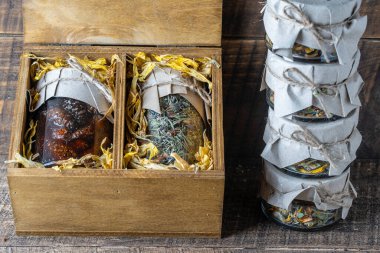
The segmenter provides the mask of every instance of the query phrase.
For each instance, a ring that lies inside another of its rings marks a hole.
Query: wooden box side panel
[[[30,66],[31,62],[30,59],[21,58],[20,64],[19,73],[18,85],[16,93],[16,99],[14,107],[13,118],[13,125],[11,135],[10,145],[9,150],[9,160],[14,160],[16,152],[20,153],[22,148],[21,146],[23,141],[23,134],[25,130],[26,124],[27,104],[26,99],[27,91],[30,87]],[[15,167],[15,164],[10,164],[9,167]]]
[[[222,0],[189,0],[185,1],[169,0],[116,0],[112,1],[82,0],[72,0],[68,1],[62,0],[47,1],[37,0],[23,0],[24,31],[24,43],[38,43],[81,44],[158,45],[221,46]]]
[[[113,176],[98,176],[94,175],[80,176],[64,175],[54,171],[38,171],[34,169],[11,169],[8,177],[17,233],[46,234],[115,234],[148,235],[190,235],[220,237],[223,201],[224,179],[224,173],[218,173],[213,176],[173,176],[160,175],[147,177],[117,175]]]
[[[25,48],[25,53],[32,53],[42,57],[63,57],[72,54],[79,57],[87,56],[93,59],[103,57],[109,60],[113,54],[118,54],[122,62],[117,68],[116,75],[115,90],[116,96],[114,116],[115,118],[115,122],[113,130],[114,164],[114,168],[120,168],[121,164],[122,148],[119,147],[124,143],[119,143],[122,138],[123,132],[121,129],[122,125],[119,125],[120,121],[122,107],[121,102],[118,98],[119,94],[124,91],[125,83],[125,75],[126,57],[119,52],[117,47],[83,47],[79,46],[67,47],[59,47],[51,48],[42,46],[40,47]],[[20,66],[19,78],[16,96],[18,98],[15,103],[14,114],[14,125],[12,131],[9,154],[9,159],[12,160],[17,152],[21,153],[21,147],[23,140],[23,136],[25,129],[27,126],[27,112],[26,93],[30,86],[30,68],[31,60],[22,56]],[[10,165],[10,167],[15,167],[15,165]]]

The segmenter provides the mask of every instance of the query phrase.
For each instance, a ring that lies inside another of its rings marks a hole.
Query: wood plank
[[[193,0],[189,1],[159,0],[152,1],[148,0],[131,1],[115,0],[111,4],[107,1],[87,0],[89,1],[75,0],[68,1],[62,0],[51,1],[31,0],[25,0],[23,4],[24,18],[24,29],[25,43],[97,44],[142,45],[187,45],[210,46],[221,46],[222,0]]]
[[[264,5],[265,1],[234,0],[236,1],[223,0],[223,36],[230,38],[243,38],[248,39],[259,38],[263,38],[265,33],[262,21],[262,15],[260,12]],[[361,11],[362,15],[368,15],[369,22],[363,38],[380,38],[380,31],[379,27],[380,23],[380,15],[378,14],[380,11],[380,1],[376,0],[367,0],[362,2],[362,9]]]
[[[201,174],[187,173],[181,177],[181,172],[177,172],[174,176],[164,172],[157,172],[153,177],[145,177],[145,172],[140,172],[140,176],[136,176],[134,171],[123,170],[123,175],[116,170],[105,173],[95,171],[77,170],[81,175],[60,173],[50,169],[45,170],[31,169],[9,169],[8,179],[17,232],[21,234],[73,234],[148,235],[218,237],[220,233],[223,200],[224,178],[224,173],[215,171],[209,175]]]
[[[0,34],[9,35],[22,35],[23,31],[23,26],[21,6],[22,0],[0,0]]]
[[[227,38],[262,38],[264,35],[264,29],[261,21],[262,19],[260,12],[263,6],[260,1],[236,0],[235,1],[223,0],[223,36]],[[21,5],[22,0],[0,0],[0,33],[13,34],[22,34],[23,32]],[[380,15],[377,14],[380,12],[380,2],[376,0],[365,0],[362,5],[362,14],[369,16],[369,23],[364,38],[380,38],[380,32],[378,28],[380,23]]]

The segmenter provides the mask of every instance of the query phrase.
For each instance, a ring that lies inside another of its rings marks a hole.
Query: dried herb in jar
[[[168,95],[160,99],[161,114],[158,113],[151,110],[146,110],[146,117],[148,125],[147,132],[149,138],[158,149],[159,153],[156,157],[160,163],[167,164],[173,163],[175,159],[171,156],[172,152],[177,154],[189,163],[195,162],[195,154],[203,142],[203,136],[204,126],[202,118],[195,108],[191,104],[188,100],[179,95]]]
[[[321,229],[329,226],[337,222],[341,219],[341,215],[342,209],[328,210],[321,210],[317,209],[315,205],[311,202],[298,200],[294,200],[288,210],[273,206],[262,200],[262,209],[265,215],[269,218],[280,224],[293,229],[309,231]]]
[[[127,126],[125,151],[123,163],[125,167],[136,169],[178,170],[193,171],[214,169],[212,143],[207,135],[207,130],[211,121],[212,94],[213,84],[211,80],[212,66],[220,67],[213,59],[206,57],[193,59],[178,55],[159,55],[148,53],[140,52],[128,61],[134,66],[129,73],[132,80],[128,96],[126,108],[126,126]]]

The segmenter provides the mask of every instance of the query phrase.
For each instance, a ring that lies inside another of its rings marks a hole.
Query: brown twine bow
[[[212,106],[212,99],[209,93],[204,89],[196,84],[196,81],[193,79],[194,84],[187,83],[182,80],[181,78],[177,77],[170,76],[171,80],[170,82],[158,82],[153,84],[145,85],[142,87],[142,91],[155,86],[167,85],[167,84],[179,86],[187,88],[196,93],[204,102],[204,103],[210,107]]]
[[[296,68],[289,68],[283,71],[282,77],[277,75],[272,69],[267,66],[266,65],[266,69],[271,73],[271,75],[280,80],[289,84],[290,85],[297,86],[305,88],[311,88],[313,96],[317,98],[322,107],[321,109],[325,112],[327,118],[331,118],[332,114],[328,111],[322,98],[324,96],[336,97],[339,93],[338,87],[346,83],[348,79],[341,83],[335,85],[331,85],[317,84],[313,81],[307,76],[298,69]],[[299,76],[296,80],[295,76]]]
[[[333,45],[337,38],[335,34],[326,28],[331,28],[344,25],[352,19],[356,13],[347,20],[339,23],[327,25],[318,25],[313,23],[307,15],[297,6],[293,3],[288,0],[280,0],[288,4],[283,10],[283,14],[286,16],[281,16],[276,13],[272,8],[268,8],[276,19],[283,19],[297,24],[310,31],[312,34],[315,40],[319,46],[322,53],[327,63],[330,63],[330,59],[329,59],[327,51],[326,44]],[[330,35],[331,39],[323,36],[323,33]]]
[[[332,167],[336,168],[335,161],[341,161],[345,159],[345,157],[340,154],[338,155],[332,152],[331,153],[330,147],[336,145],[342,144],[346,144],[348,143],[348,139],[346,139],[332,143],[321,143],[309,130],[305,128],[300,126],[301,130],[296,131],[291,135],[291,139],[298,142],[308,146],[314,149],[319,150]]]
[[[350,181],[348,175],[347,177],[344,188],[342,192],[332,194],[327,190],[324,188],[316,187],[316,190],[322,202],[327,204],[339,206],[345,208],[350,208],[351,204],[352,203],[348,203],[344,200],[347,198],[351,198],[352,196],[357,197],[357,193],[354,187]]]

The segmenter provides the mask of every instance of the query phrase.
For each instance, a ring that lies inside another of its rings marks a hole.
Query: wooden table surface
[[[259,13],[262,6],[256,1],[248,0],[224,0],[223,40],[223,60],[225,113],[226,177],[226,188],[223,227],[223,239],[139,238],[117,237],[45,237],[15,236],[14,226],[6,179],[6,166],[0,167],[0,252],[232,252],[252,252],[266,250],[276,252],[330,252],[335,250],[348,251],[380,252],[380,174],[380,106],[380,76],[379,72],[380,60],[380,0],[363,0],[363,12],[369,15],[369,27],[360,45],[362,52],[360,71],[366,82],[362,95],[363,106],[359,128],[363,134],[364,140],[358,154],[359,159],[352,167],[352,180],[359,194],[347,219],[326,231],[311,233],[297,232],[284,229],[266,220],[260,212],[258,199],[259,155],[263,147],[262,135],[267,111],[264,95],[258,91],[266,51],[263,40],[263,29]],[[0,162],[7,160],[12,120],[12,113],[18,76],[19,58],[23,48],[21,0],[0,0],[0,154]]]

